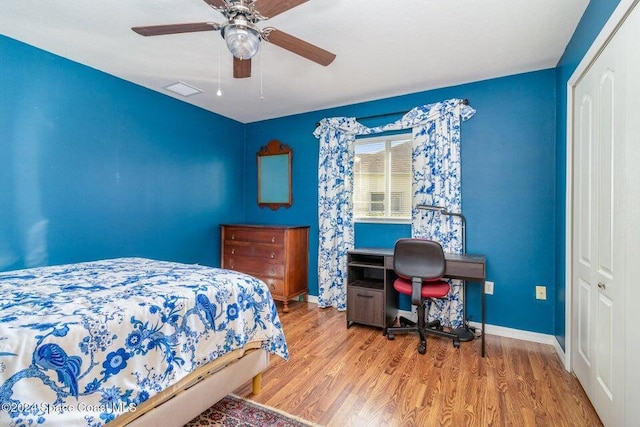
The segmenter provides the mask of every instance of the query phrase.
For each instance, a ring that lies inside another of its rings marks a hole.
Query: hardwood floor
[[[454,349],[450,340],[434,337],[428,337],[426,355],[417,354],[418,337],[413,334],[396,336],[394,341],[387,340],[377,328],[355,325],[347,330],[345,314],[334,309],[318,309],[314,303],[291,302],[289,314],[280,313],[291,356],[288,362],[272,356],[270,368],[264,374],[261,394],[253,396],[249,383],[235,392],[240,395],[325,426],[602,426],[599,419],[576,378],[565,370],[552,346],[486,335],[487,357],[480,358],[480,340],[462,343],[460,349]]]

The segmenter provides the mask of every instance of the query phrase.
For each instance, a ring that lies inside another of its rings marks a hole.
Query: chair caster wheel
[[[460,341],[456,340],[452,342],[454,343],[453,344],[454,348],[459,348],[460,346]]]
[[[390,333],[387,333],[387,337],[389,341],[394,340],[394,335]]]
[[[418,351],[419,353],[424,355],[426,352],[426,345],[423,345],[421,344],[418,349]]]

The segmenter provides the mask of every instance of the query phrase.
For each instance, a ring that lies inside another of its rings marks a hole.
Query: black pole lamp
[[[462,247],[462,253],[466,255],[466,219],[463,214],[447,211],[446,208],[440,206],[426,205],[418,205],[417,209],[437,212],[441,214],[439,215],[460,217],[461,221]],[[453,330],[453,333],[457,334],[460,341],[471,341],[476,336],[469,327],[466,317],[466,283],[463,283],[463,322],[462,326]]]

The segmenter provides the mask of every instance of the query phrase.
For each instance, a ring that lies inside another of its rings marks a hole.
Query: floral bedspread
[[[0,425],[29,425],[100,426],[140,404],[197,368],[251,341],[262,341],[264,349],[285,359],[289,358],[288,349],[274,302],[265,284],[252,276],[222,269],[137,258],[120,258],[109,260],[29,269],[0,273]]]

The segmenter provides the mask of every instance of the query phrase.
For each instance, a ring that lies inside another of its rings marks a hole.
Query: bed
[[[259,392],[261,373],[268,365],[270,354],[289,359],[288,349],[274,302],[265,284],[252,276],[228,270],[139,258],[120,258],[109,260],[36,268],[0,273],[0,425],[131,426],[182,425],[247,381],[253,380],[254,392]]]

